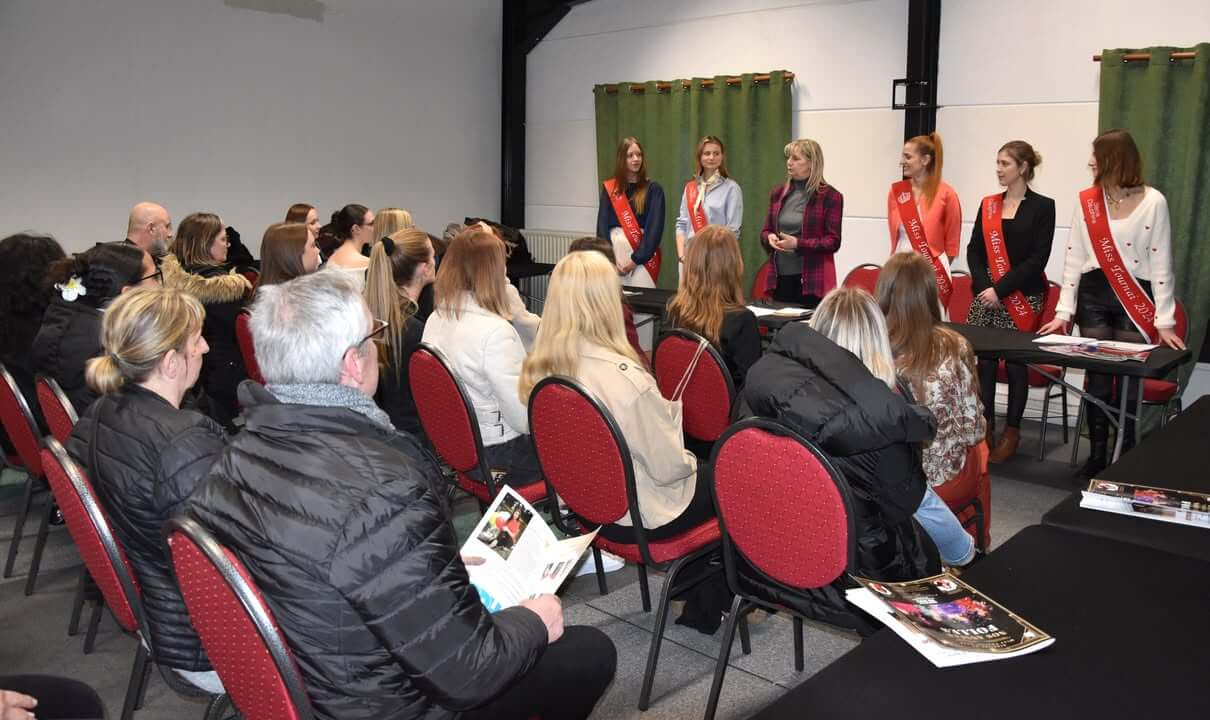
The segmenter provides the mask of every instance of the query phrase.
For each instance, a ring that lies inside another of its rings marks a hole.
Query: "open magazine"
[[[1086,490],[1082,491],[1080,507],[1175,523],[1210,528],[1210,494],[1157,488],[1139,485],[1093,479]]]
[[[1126,361],[1145,362],[1157,345],[1107,340],[1101,340],[1072,336],[1055,335],[1051,334],[1037,338],[1033,341],[1038,344],[1045,350],[1062,355],[1086,357],[1115,362]]]
[[[471,581],[477,589],[484,606],[492,613],[517,605],[534,596],[555,592],[574,568],[595,537],[597,531],[559,541],[537,512],[527,501],[506,485],[501,490],[460,551]]]
[[[1054,638],[990,599],[952,574],[945,573],[924,579],[895,583],[874,581],[854,576],[861,587],[846,590],[846,599],[882,622],[935,665],[942,668],[1019,656],[1040,650],[1054,643]]]

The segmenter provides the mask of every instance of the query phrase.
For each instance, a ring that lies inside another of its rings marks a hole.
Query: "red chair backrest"
[[[137,579],[122,546],[113,533],[106,514],[98,502],[92,487],[84,472],[55,438],[48,437],[41,452],[43,466],[54,497],[64,517],[64,521],[86,567],[102,594],[106,603],[122,628],[128,632],[134,633],[140,631],[141,593]]]
[[[1038,327],[1048,322],[1054,318],[1061,293],[1061,286],[1054,282],[1048,280],[1046,297],[1044,301],[1042,313],[1038,319]]]
[[[853,566],[856,536],[847,486],[820,451],[789,430],[770,421],[757,419],[742,421],[729,430],[715,447],[713,470],[720,525],[729,541],[755,568],[781,584],[796,588],[818,588],[829,584]]]
[[[176,518],[166,528],[167,540],[177,580],[192,623],[224,688],[244,717],[250,720],[309,720],[313,715],[297,665],[272,614],[243,564],[195,521],[187,518]]]
[[[616,522],[630,509],[627,488],[634,483],[629,451],[612,417],[588,391],[569,378],[553,376],[539,381],[531,394],[528,408],[531,434],[544,476],[556,493],[576,515],[590,523],[602,525]]]
[[[974,298],[971,278],[967,273],[959,272],[954,272],[951,277],[952,283],[952,293],[947,307],[950,321],[965,324]]]
[[[1185,341],[1188,341],[1187,331],[1188,333],[1188,318],[1183,303],[1176,299],[1175,304],[1175,322],[1174,331],[1178,337]]]
[[[42,475],[39,438],[40,433],[28,404],[14,378],[2,364],[0,364],[0,421],[22,464],[27,471],[38,477]]]
[[[259,271],[249,269],[239,273],[246,279],[254,290],[259,282]]]
[[[754,300],[766,300],[772,297],[773,288],[770,284],[769,280],[770,272],[770,261],[765,261],[757,270],[754,277],[750,292],[750,298]]]
[[[252,335],[249,324],[250,316],[247,312],[241,312],[236,316],[235,325],[235,332],[237,341],[249,378],[260,384],[265,384],[257,363]]]
[[[877,281],[881,271],[881,265],[867,263],[859,266],[850,271],[846,276],[842,284],[845,287],[856,287],[864,289],[873,296],[876,290]]]
[[[36,387],[37,397],[48,426],[53,437],[61,443],[67,442],[78,419],[78,416],[71,402],[54,379],[47,376],[40,375],[37,379]]]
[[[439,350],[423,342],[409,357],[409,383],[423,429],[442,459],[458,472],[465,473],[480,467],[482,456],[478,422],[468,398]]]
[[[719,353],[707,343],[682,395],[683,407],[683,431],[691,437],[710,442],[717,440],[729,425],[735,396],[733,381]],[[660,341],[655,350],[653,361],[657,381],[661,394],[669,400],[684,376],[700,343],[706,341],[697,334],[683,330],[674,330]]]

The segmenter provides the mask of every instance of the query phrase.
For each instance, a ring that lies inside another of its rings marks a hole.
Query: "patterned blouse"
[[[985,438],[986,426],[975,376],[960,358],[950,358],[929,375],[925,382],[923,403],[934,415],[937,421],[937,432],[933,441],[923,447],[923,468],[930,487],[938,486],[954,478],[964,467],[968,449]]]

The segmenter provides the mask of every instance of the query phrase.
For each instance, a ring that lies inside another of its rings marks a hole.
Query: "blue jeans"
[[[943,563],[952,566],[961,566],[971,562],[975,553],[975,542],[962,526],[959,520],[932,488],[928,488],[914,516],[937,546]]]

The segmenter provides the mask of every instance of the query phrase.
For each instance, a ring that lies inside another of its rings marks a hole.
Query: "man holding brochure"
[[[318,718],[586,718],[613,677],[617,654],[610,640],[596,628],[564,627],[559,598],[545,593],[491,615],[482,604],[459,555],[439,473],[415,437],[397,431],[372,399],[379,378],[374,340],[385,325],[373,319],[355,287],[338,273],[317,273],[259,290],[252,312],[251,328],[265,387],[248,382],[239,389],[246,422],[193,496],[187,510],[243,562],[266,599],[294,655]]]

